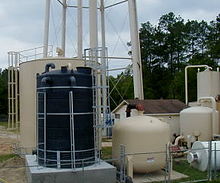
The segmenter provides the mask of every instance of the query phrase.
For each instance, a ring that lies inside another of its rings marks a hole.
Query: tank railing
[[[44,57],[43,52],[44,46],[42,46],[38,47],[24,50],[18,52],[19,54],[19,63],[26,62],[32,60],[40,59]],[[52,45],[48,45],[48,57],[52,57],[53,55],[53,47]]]
[[[46,158],[45,160],[45,157],[42,158],[38,156],[37,159],[40,160],[46,161],[46,163],[44,166],[47,167],[51,165],[47,163],[48,161],[53,162],[55,163],[52,166],[56,165],[58,167],[56,168],[61,168],[62,165],[67,165],[65,162],[69,162],[68,165],[72,165],[71,166],[71,169],[76,169],[76,165],[80,163],[78,162],[85,161],[83,162],[88,163],[89,160],[92,160],[96,158],[94,156],[80,159],[72,158],[66,160],[64,159],[63,161],[62,157],[65,157],[65,153],[67,158],[71,157],[72,154],[75,154],[75,156],[85,153],[94,153],[95,149],[94,148],[90,149],[83,150],[67,151],[48,150],[45,151],[44,149],[38,148],[37,147],[37,152],[49,153],[53,153],[54,157],[56,157],[56,159]],[[41,143],[37,146],[42,145],[44,146],[44,143]],[[98,163],[98,161],[93,161],[94,163]],[[72,167],[73,164],[75,166],[73,167]],[[52,157],[52,154],[51,155]]]

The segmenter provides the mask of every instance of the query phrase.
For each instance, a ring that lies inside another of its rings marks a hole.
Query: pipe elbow
[[[49,72],[50,67],[51,69],[55,69],[55,64],[53,63],[49,63],[45,65],[45,72]]]

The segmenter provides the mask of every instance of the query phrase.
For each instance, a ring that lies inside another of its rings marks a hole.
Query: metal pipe
[[[78,30],[77,35],[78,41],[77,39],[78,47],[78,58],[81,59],[83,58],[83,18],[82,5],[82,1],[84,0],[78,0],[77,3],[78,1],[77,8],[77,22],[78,26],[77,24]]]
[[[44,29],[44,41],[43,46],[44,44],[43,51],[43,56],[44,58],[48,56],[48,48],[49,32],[50,16],[50,8],[51,0],[46,0],[45,12],[45,16]]]
[[[174,145],[177,146],[178,145],[180,140],[184,139],[184,136],[178,136],[175,140]]]
[[[123,1],[115,3],[105,7],[105,9],[113,7],[119,5],[128,1],[129,0],[123,0]]]
[[[191,66],[186,66],[185,69],[185,104],[188,105],[188,79],[187,76],[188,78],[187,72],[188,68],[199,68],[203,67],[209,69],[213,69],[207,65],[189,65]]]
[[[61,56],[65,57],[65,51],[66,37],[66,15],[67,7],[66,0],[63,0],[63,4],[62,17],[62,26],[61,26],[62,28],[61,35],[62,33],[61,38],[61,49],[62,47],[63,55]]]
[[[106,46],[105,29],[105,13],[104,0],[100,0],[100,5],[101,21],[101,29],[102,45],[101,57],[102,73],[102,86],[106,86],[107,85],[106,78],[106,72],[107,68],[106,59]],[[103,106],[107,107],[107,88],[105,87],[102,88],[103,102]],[[103,111],[103,117],[106,122],[107,119],[107,115],[106,117],[107,112],[107,108],[104,108],[105,111]]]
[[[129,13],[130,27],[131,44],[132,52],[133,71],[134,90],[134,94],[135,98],[142,100],[144,99],[143,88],[142,69],[141,57],[140,46],[139,36],[138,25],[136,2],[136,0],[128,0]]]
[[[219,125],[218,121],[219,121],[216,116],[216,111],[217,113],[216,108],[216,102],[214,97],[200,97],[202,98],[198,98],[200,99],[198,100],[200,104],[202,101],[210,101],[212,106],[213,111],[212,112],[212,135],[213,137],[218,134],[219,134]]]

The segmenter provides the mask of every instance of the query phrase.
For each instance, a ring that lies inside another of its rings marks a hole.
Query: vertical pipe
[[[18,54],[20,54],[16,52],[15,59],[15,117],[16,129],[18,129],[18,65],[17,67],[18,59]]]
[[[83,18],[82,5],[82,1],[84,0],[78,0],[77,9],[78,7],[77,12],[77,22],[78,26],[77,24],[78,30],[77,35],[78,41],[77,39],[78,49],[78,58],[81,59],[83,58]]]
[[[61,47],[63,51],[63,56],[65,56],[66,37],[66,17],[67,5],[66,0],[61,1],[63,2],[62,18],[62,23],[61,27],[62,27],[61,35],[62,33],[61,38]]]
[[[15,53],[13,51],[12,60],[11,75],[11,97],[10,95],[11,99],[11,111],[12,119],[11,123],[12,121],[12,126],[11,126],[13,130],[14,126],[15,117],[14,114],[15,116],[14,107],[14,97],[15,99],[14,94],[14,57]]]
[[[107,67],[106,60],[107,62],[106,55],[106,47],[105,30],[105,13],[104,0],[100,0],[100,5],[101,21],[101,29],[102,45],[101,59],[102,71],[102,86],[104,86],[102,90],[103,100],[103,104],[104,108],[103,115],[105,121],[106,119],[106,115],[107,111],[105,110],[107,110],[106,106],[107,108],[107,88],[105,87],[106,85],[106,72],[107,68],[105,67]]]
[[[140,46],[139,36],[137,15],[136,0],[128,0],[129,14],[130,29],[131,43],[132,53],[133,71],[134,90],[134,97],[142,100],[144,99],[143,88],[142,69],[141,57]]]
[[[10,78],[11,74],[10,76],[11,62],[11,52],[9,52],[8,55],[8,128],[12,127],[11,126],[11,114],[9,113],[11,113],[10,98],[10,86],[11,88],[10,82]]]
[[[46,0],[45,12],[45,16],[44,29],[44,41],[43,46],[44,44],[43,51],[43,56],[44,58],[48,56],[47,53],[48,55],[48,45],[49,35],[49,31],[50,15],[50,6],[51,0]]]
[[[89,3],[89,18],[90,34],[90,47],[92,50],[97,49],[98,45],[98,31],[97,14],[97,0],[90,0]]]

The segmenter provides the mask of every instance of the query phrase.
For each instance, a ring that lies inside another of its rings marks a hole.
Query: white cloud
[[[7,52],[10,50],[22,50],[28,48],[36,47],[42,45],[43,30],[44,8],[45,0],[12,0],[8,1],[2,1],[0,4],[0,67],[7,67]],[[151,23],[156,24],[161,15],[171,12],[171,11],[185,19],[185,20],[190,19],[204,20],[209,21],[214,20],[219,12],[219,0],[142,0],[137,0],[139,23],[150,21]],[[120,4],[117,8],[111,8],[106,12],[111,22],[111,23],[106,19],[106,38],[110,53],[111,55],[116,44],[115,55],[120,55],[127,56],[127,50],[124,45],[129,39],[129,28],[127,4]],[[54,0],[53,2],[53,19],[51,16],[51,38],[50,42],[56,45],[60,43],[60,36],[55,34],[61,33],[59,28],[60,18],[58,18],[60,11],[60,5]],[[69,55],[73,56],[73,45],[76,45],[76,35],[75,24],[76,20],[73,20],[73,12],[71,23],[70,30],[68,30],[68,41],[69,48],[67,48]],[[89,39],[88,34],[88,19],[87,17],[85,29],[85,45],[88,46]],[[116,45],[118,38],[118,32],[123,41]],[[106,0],[109,5],[120,0]],[[85,10],[85,16],[88,15],[88,10]],[[75,5],[75,0],[70,1]],[[52,30],[55,26],[58,30]]]

